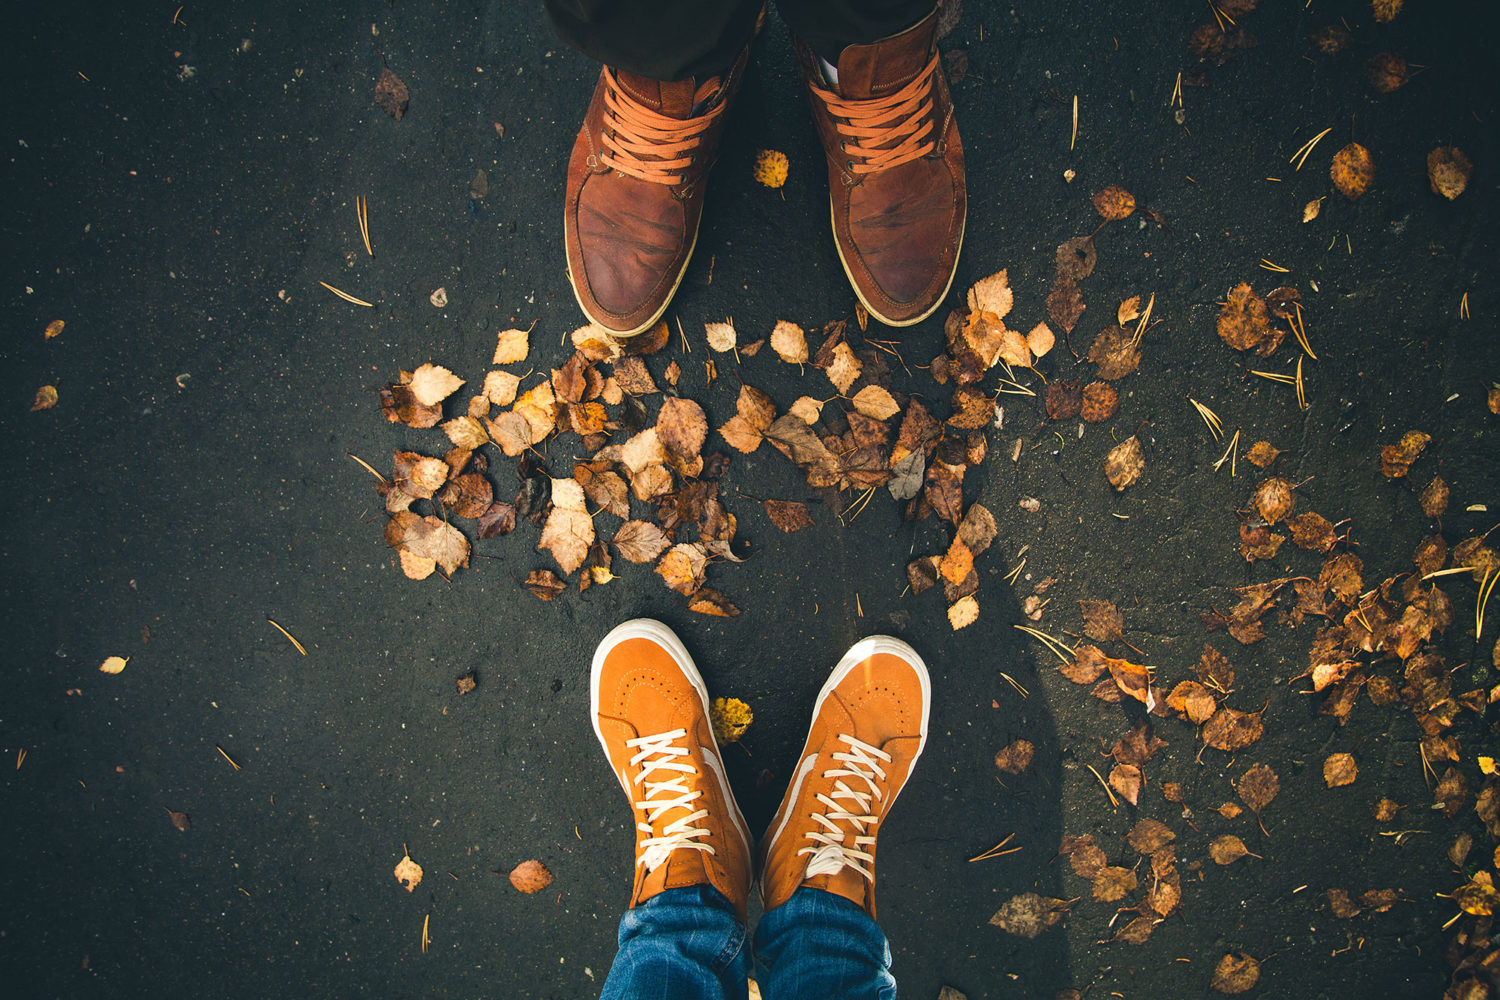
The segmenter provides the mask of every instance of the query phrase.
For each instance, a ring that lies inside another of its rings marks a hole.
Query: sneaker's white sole
[[[860,640],[847,651],[835,667],[820,691],[815,701],[807,736],[804,740],[805,748],[825,700],[856,666],[873,655],[884,653],[892,654],[912,665],[919,678],[922,697],[922,719],[918,748],[906,773],[909,778],[925,746],[930,715],[931,691],[930,675],[924,661],[909,644],[890,636],[876,635]],[[782,833],[791,816],[786,815],[765,840],[762,858],[769,853],[770,847]],[[904,786],[905,781],[885,806],[885,812],[890,811]],[[794,783],[800,785],[805,761],[800,761]],[[792,798],[793,789],[789,789],[788,796]]]
[[[614,647],[629,639],[644,638],[665,649],[693,686],[699,697],[704,717],[710,717],[710,702],[705,683],[681,640],[668,626],[657,620],[641,618],[624,622],[611,630],[597,646],[591,665],[590,716],[594,731],[608,761],[608,749],[599,725],[599,678],[605,660]],[[710,724],[709,737],[716,760],[709,765],[720,782],[725,800],[729,805],[732,820],[744,843],[746,856],[751,857],[752,843],[747,824],[737,804],[722,767],[722,756]],[[631,788],[621,785],[627,796],[633,798]]]

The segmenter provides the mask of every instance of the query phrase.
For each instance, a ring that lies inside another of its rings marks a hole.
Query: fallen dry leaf
[[[492,360],[492,364],[510,364],[524,361],[529,351],[529,330],[509,329],[497,333],[497,343]]]
[[[863,366],[847,343],[840,342],[833,350],[833,358],[826,370],[827,377],[841,395],[846,394],[853,382],[858,379]]]
[[[443,308],[447,306],[448,302],[448,297],[445,287],[439,287],[432,292],[429,298],[430,302],[434,307]]]
[[[1117,764],[1110,772],[1108,783],[1118,794],[1133,806],[1138,804],[1139,796],[1143,782],[1142,773],[1137,766],[1128,764]]]
[[[1013,296],[1008,284],[1008,270],[1002,270],[975,283],[968,292],[967,300],[969,309],[972,313],[990,313],[998,320],[1002,320],[1012,310]]]
[[[1431,440],[1431,436],[1419,430],[1410,430],[1405,433],[1398,444],[1383,446],[1380,458],[1380,472],[1388,478],[1400,478],[1407,475],[1411,467]]]
[[[798,501],[766,500],[764,505],[767,515],[775,527],[786,533],[794,532],[814,525],[806,504]]]
[[[101,672],[113,675],[121,673],[125,669],[130,657],[110,656],[103,661],[98,669]]]
[[[1259,979],[1260,969],[1258,961],[1245,952],[1238,954],[1226,954],[1216,965],[1210,985],[1215,991],[1232,995],[1246,992],[1255,986]]]
[[[1465,190],[1473,169],[1471,163],[1464,153],[1456,147],[1449,146],[1435,148],[1427,157],[1427,166],[1430,185],[1433,192],[1451,200],[1455,199]]]
[[[1127,836],[1128,841],[1137,852],[1143,854],[1154,854],[1164,846],[1176,839],[1176,834],[1163,823],[1155,819],[1143,818],[1135,825]]]
[[[1237,790],[1239,796],[1252,811],[1258,815],[1274,800],[1280,789],[1279,778],[1271,768],[1262,764],[1256,764],[1247,770],[1238,781]]]
[[[1345,786],[1353,783],[1357,776],[1357,768],[1354,757],[1348,753],[1336,753],[1329,756],[1323,764],[1323,776],[1326,786],[1330,788]]]
[[[1372,156],[1365,147],[1357,143],[1351,142],[1337,153],[1333,159],[1330,169],[1330,176],[1336,188],[1350,200],[1356,200],[1365,193],[1372,184],[1375,174],[1375,166]]]
[[[657,436],[663,446],[684,459],[690,459],[700,453],[706,439],[707,429],[707,418],[701,406],[693,400],[679,397],[669,397],[663,401],[656,424]]]
[[[1016,775],[1024,772],[1033,760],[1035,749],[1034,744],[1024,739],[1016,739],[996,753],[994,760],[995,766],[1000,770],[1010,774]]]
[[[1083,384],[1077,380],[1058,380],[1049,385],[1045,400],[1045,412],[1050,419],[1057,420],[1072,419],[1080,414],[1083,400]]]
[[[168,809],[169,820],[174,828],[181,832],[188,832],[191,828],[191,821],[189,815],[185,812],[176,810]]]
[[[395,120],[400,120],[408,108],[410,96],[407,86],[387,67],[383,67],[375,85],[374,94],[377,105]]]
[[[1068,334],[1074,329],[1086,308],[1079,285],[1075,279],[1061,276],[1054,282],[1047,299],[1048,316]]]
[[[688,610],[696,613],[718,617],[734,617],[740,614],[740,610],[721,593],[713,588],[705,586],[699,588],[691,597],[688,604]]]
[[[1138,876],[1134,870],[1117,866],[1105,866],[1095,874],[1092,885],[1093,897],[1096,901],[1105,902],[1117,901],[1138,887]]]
[[[1139,440],[1133,435],[1108,452],[1105,462],[1105,473],[1110,483],[1118,491],[1122,491],[1139,480],[1144,470],[1144,456]]]
[[[1439,476],[1435,476],[1431,483],[1423,491],[1419,497],[1419,502],[1425,514],[1430,518],[1439,518],[1447,509],[1450,497],[1450,489],[1444,480]]]
[[[737,346],[737,333],[730,318],[722,322],[705,323],[705,328],[708,346],[716,352],[729,352]]]
[[[42,386],[36,391],[33,402],[30,408],[30,412],[36,412],[51,409],[57,405],[59,398],[58,389],[54,386],[49,384]]]
[[[395,866],[394,875],[397,879],[409,892],[413,892],[417,885],[421,883],[423,876],[423,869],[407,855],[404,855],[402,860]]]
[[[1259,356],[1266,357],[1274,351],[1285,337],[1285,332],[1271,325],[1267,303],[1255,294],[1248,283],[1242,281],[1230,291],[1216,321],[1217,334],[1229,346],[1237,351],[1254,350]]]
[[[477,687],[477,679],[474,670],[469,672],[457,678],[455,684],[458,695],[465,695],[474,691]]]
[[[1106,381],[1096,381],[1089,384],[1082,389],[1079,414],[1086,423],[1099,423],[1109,420],[1119,412],[1119,398],[1117,390]]]
[[[1110,380],[1118,379],[1137,371],[1141,358],[1140,346],[1133,341],[1133,334],[1118,326],[1111,326],[1100,332],[1091,345],[1087,358],[1098,365],[1098,374],[1101,379]]]
[[[1248,746],[1259,740],[1263,733],[1263,726],[1260,713],[1246,713],[1224,706],[1203,726],[1200,735],[1208,746],[1231,752]]]
[[[548,515],[537,548],[551,553],[564,575],[570,575],[582,564],[595,537],[593,522],[587,511],[584,490],[577,480],[572,478],[552,478],[551,482],[552,494],[552,509]]]
[[[1375,91],[1383,94],[1390,93],[1405,85],[1411,78],[1410,70],[1405,59],[1397,53],[1387,51],[1376,54],[1367,61],[1365,67],[1367,77]]]
[[[1193,681],[1182,681],[1174,687],[1166,699],[1166,703],[1169,708],[1180,713],[1196,725],[1200,725],[1212,717],[1218,706],[1211,692],[1200,683]]]
[[[517,865],[509,874],[509,880],[516,889],[527,894],[534,894],[543,890],[553,883],[553,874],[538,860],[527,860]]]
[[[1324,198],[1320,197],[1309,201],[1305,204],[1302,214],[1302,221],[1304,224],[1312,221],[1319,216]]]
[[[52,339],[60,335],[66,324],[66,320],[56,319],[49,322],[44,329],[44,339]]]
[[[784,185],[788,174],[789,162],[787,155],[776,150],[762,149],[757,152],[752,172],[755,180],[767,188],[778,189]]]
[[[409,389],[417,402],[424,406],[432,406],[440,403],[465,383],[449,370],[441,366],[426,363],[415,370],[408,384]]]
[[[1404,5],[1404,0],[1371,0],[1373,17],[1377,23],[1389,23],[1400,13]]]
[[[565,582],[559,578],[550,570],[540,570],[529,573],[523,584],[532,594],[544,601],[551,601],[561,594],[566,588]]]
[[[1294,504],[1293,485],[1288,481],[1278,477],[1272,477],[1259,484],[1251,497],[1251,505],[1258,516],[1268,524],[1274,524],[1286,517],[1292,509]]]
[[[748,704],[739,699],[718,697],[714,699],[710,707],[710,720],[715,738],[721,746],[737,741],[743,736],[753,721],[753,714]]]
[[[1251,853],[1240,838],[1231,834],[1225,834],[1213,839],[1210,843],[1208,848],[1210,856],[1217,865],[1226,866]]]
[[[959,630],[971,624],[978,618],[979,608],[976,598],[972,595],[963,597],[948,608],[947,616],[954,631]]]
[[[1108,601],[1080,600],[1079,604],[1084,621],[1084,633],[1099,642],[1115,641],[1123,638],[1123,617],[1114,604]]]
[[[790,363],[806,363],[810,358],[804,330],[800,326],[783,320],[776,323],[770,338],[771,347],[783,361]]]
[[[1035,939],[1041,932],[1058,924],[1067,910],[1069,904],[1065,900],[1041,896],[1033,891],[1011,897],[989,920],[989,924],[999,927],[1010,934],[1028,939]]]
[[[1119,186],[1111,185],[1093,195],[1092,202],[1097,212],[1107,221],[1117,221],[1128,217],[1136,209],[1136,203],[1132,194]]]
[[[859,391],[852,399],[853,405],[857,411],[873,419],[883,421],[901,412],[900,407],[887,389],[881,386],[872,384]]]

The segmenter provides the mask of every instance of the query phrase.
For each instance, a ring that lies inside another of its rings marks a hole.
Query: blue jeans
[[[740,922],[732,904],[716,890],[706,885],[664,891],[624,914],[619,929],[619,949],[603,989],[602,1000],[745,1000],[750,962],[746,927]],[[891,959],[888,943],[878,926],[859,906],[836,894],[803,886],[783,905],[763,914],[755,934],[756,978],[764,1000],[894,1000],[897,987],[889,969]]]

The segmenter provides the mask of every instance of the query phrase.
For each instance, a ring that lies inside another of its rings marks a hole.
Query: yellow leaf
[[[497,345],[493,358],[493,364],[508,364],[523,361],[529,352],[529,330],[511,329],[500,332],[497,337]]]
[[[789,160],[785,154],[774,150],[760,150],[757,154],[754,166],[753,174],[756,181],[769,188],[778,189],[783,186],[787,178],[789,167]]]
[[[977,620],[979,609],[975,596],[971,595],[959,600],[949,607],[947,614],[952,628],[956,631],[965,627]]]
[[[409,892],[413,892],[417,885],[422,881],[423,869],[406,854],[394,869],[394,875],[398,880]]]
[[[714,699],[710,709],[710,719],[716,739],[721,746],[739,740],[748,729],[753,721],[753,713],[745,702],[735,698],[726,699],[721,697]]]
[[[445,399],[465,383],[445,367],[426,363],[413,372],[409,387],[415,399],[424,406],[433,406]]]
[[[732,323],[732,318],[725,321],[705,324],[708,345],[713,350],[719,352],[728,352],[736,346],[737,340],[737,334]]]
[[[48,323],[44,331],[44,339],[51,339],[59,335],[62,331],[65,325],[65,320],[57,319]]]
[[[1478,756],[1478,762],[1481,773],[1488,775],[1493,775],[1496,773],[1495,758],[1487,756]]]
[[[129,657],[111,656],[104,660],[99,669],[102,672],[109,674],[118,674],[122,672],[128,662]]]
[[[30,409],[31,413],[52,408],[57,404],[59,396],[56,387],[50,384],[40,387],[36,392],[33,404]]]

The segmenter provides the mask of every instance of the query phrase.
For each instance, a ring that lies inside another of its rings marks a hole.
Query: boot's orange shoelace
[[[814,89],[836,120],[835,125],[843,141],[842,149],[852,157],[850,169],[857,176],[891,168],[923,157],[935,149],[932,90],[940,59],[936,56],[907,86],[889,96],[869,99],[846,99],[819,86]]]
[[[604,149],[600,155],[601,162],[616,171],[648,182],[675,186],[685,181],[684,170],[694,162],[694,154],[707,132],[728,105],[722,100],[700,115],[684,120],[663,115],[641,105],[621,89],[614,71],[606,68],[605,108],[607,126],[603,135]],[[712,92],[713,86],[706,85],[702,89]]]

